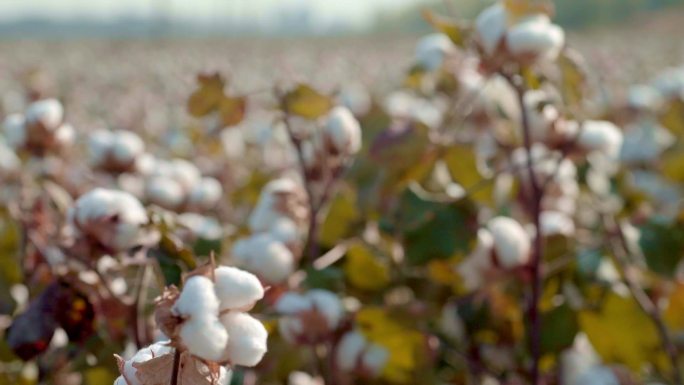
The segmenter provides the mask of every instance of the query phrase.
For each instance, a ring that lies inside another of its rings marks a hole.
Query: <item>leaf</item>
[[[521,17],[539,13],[543,13],[551,16],[553,13],[553,3],[547,0],[504,0],[503,3],[509,13],[516,17]]]
[[[453,43],[458,46],[464,47],[469,34],[469,30],[464,25],[460,24],[455,20],[452,20],[446,17],[438,15],[428,10],[424,10],[422,14],[424,19],[436,30],[443,33],[448,36]]]
[[[347,237],[350,233],[354,231],[354,224],[360,220],[360,214],[356,205],[356,193],[352,188],[347,188],[340,191],[334,198],[331,203],[327,214],[321,226],[320,235],[320,242],[324,245],[332,247]]]
[[[362,244],[358,243],[349,247],[347,253],[344,267],[344,271],[348,281],[355,287],[363,290],[374,291],[382,289],[388,285],[390,281],[390,276],[388,267],[378,259],[368,247]]]
[[[218,107],[221,120],[224,126],[228,127],[237,125],[243,121],[247,107],[247,99],[244,97],[234,97],[226,96],[221,99]]]
[[[626,365],[635,371],[640,370],[645,363],[654,362],[654,358],[662,357],[663,353],[661,349],[660,340],[656,329],[651,321],[643,312],[634,299],[623,297],[611,291],[606,297],[601,308],[596,311],[586,310],[580,312],[579,319],[581,330],[585,332],[595,349],[605,362],[621,363]]]
[[[299,84],[292,90],[286,93],[284,97],[284,112],[312,120],[316,119],[326,114],[332,107],[334,103],[331,98],[320,93],[308,85],[304,84]]]
[[[584,99],[587,87],[587,73],[586,64],[583,58],[576,52],[570,49],[566,49],[561,52],[557,61],[561,76],[561,80],[560,89],[564,100],[566,104],[574,106],[580,105]]]
[[[667,323],[672,329],[680,331],[684,330],[684,283],[678,281],[669,298],[668,305],[664,313],[664,318]]]
[[[166,385],[170,384],[173,371],[174,358],[174,354],[169,353],[143,362],[133,363],[133,365],[137,370],[136,375],[140,381],[140,385]],[[209,367],[187,352],[183,352],[180,358],[180,367],[178,375],[178,385],[215,385],[219,374],[218,364],[214,369]]]
[[[16,304],[10,293],[11,285],[22,283],[22,273],[18,258],[20,244],[20,235],[18,225],[5,210],[0,213],[0,314],[10,315],[15,311]]]
[[[198,89],[192,93],[188,100],[187,108],[189,113],[195,117],[203,117],[218,108],[224,98],[224,93],[225,81],[219,73],[214,73],[212,74],[202,74],[198,75],[197,80],[199,84]]]
[[[660,118],[661,125],[666,128],[677,137],[680,138],[684,136],[684,100],[680,99],[677,99],[669,102]]]
[[[670,277],[674,275],[676,267],[681,260],[684,252],[684,229],[654,219],[640,226],[640,233],[639,244],[644,254],[649,269],[657,273]]]
[[[664,155],[661,162],[662,172],[663,176],[672,181],[680,183],[684,181],[684,152],[680,150],[675,149],[674,151],[668,151],[668,153]]]
[[[406,257],[409,263],[416,264],[422,264],[435,259],[447,259],[458,253],[466,254],[475,238],[477,225],[476,214],[476,209],[470,200],[464,199],[453,202],[434,201],[418,195],[414,190],[409,188],[401,196],[400,201],[395,213],[396,217],[384,217],[380,225],[387,231],[403,233],[403,237]]]
[[[329,267],[319,270],[309,267],[306,271],[307,274],[305,282],[305,286],[310,289],[323,289],[331,291],[339,291],[343,289],[343,284],[345,275],[343,270],[335,267]]]
[[[563,304],[543,314],[542,315],[541,346],[541,350],[543,354],[550,353],[559,353],[573,344],[576,335],[579,329],[579,324],[576,312],[567,304]]]
[[[468,192],[468,196],[472,198],[476,202],[490,206],[494,205],[493,195],[494,183],[482,176],[478,170],[478,163],[476,155],[473,148],[465,146],[451,146],[442,158],[446,164],[453,180],[462,186]]]
[[[55,317],[60,289],[58,283],[54,283],[49,286],[37,297],[31,301],[27,309],[21,314],[15,318],[7,332],[6,337],[8,344],[12,350],[17,356],[26,361],[32,359],[43,352],[47,349],[55,331],[58,323]]]
[[[118,375],[114,372],[108,367],[100,366],[89,368],[83,372],[84,379],[87,385],[93,385],[108,384],[113,383]]]
[[[95,333],[95,310],[93,305],[85,294],[80,292],[74,288],[65,284],[60,284],[59,291],[59,297],[56,311],[55,312],[55,318],[59,324],[65,331],[70,341],[78,343],[85,341]]]

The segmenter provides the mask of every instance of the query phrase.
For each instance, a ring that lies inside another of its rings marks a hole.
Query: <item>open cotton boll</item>
[[[646,85],[636,85],[629,88],[627,99],[627,105],[633,108],[641,110],[657,110],[663,103],[662,95],[658,92],[656,88]]]
[[[361,129],[359,123],[352,113],[347,107],[341,106],[337,106],[327,115],[324,131],[328,143],[332,145],[336,152],[345,155],[351,155],[357,153],[361,148]]]
[[[220,311],[228,309],[232,310],[250,307],[257,301],[263,298],[264,294],[263,286],[255,275],[237,268],[225,266],[220,266],[214,270],[215,284],[214,286],[216,294],[220,302]]]
[[[601,365],[597,365],[580,374],[575,382],[570,385],[621,385],[621,382],[616,375],[614,371],[610,368],[606,366]]]
[[[131,163],[144,152],[144,143],[140,137],[134,133],[129,131],[125,131],[118,131],[113,134],[113,140],[111,144],[111,154],[114,160],[120,163]]]
[[[24,116],[20,114],[15,113],[7,116],[3,122],[3,130],[8,144],[15,149],[23,146],[26,142],[26,121]]]
[[[665,98],[679,97],[684,89],[684,67],[668,68],[655,78],[652,83],[653,87],[659,91]]]
[[[334,329],[338,326],[343,314],[343,307],[340,298],[335,293],[321,289],[313,289],[306,293],[306,295],[312,303],[314,309],[322,314],[328,323],[328,328]]]
[[[141,385],[136,375],[137,369],[132,365],[135,363],[145,362],[154,358],[170,353],[172,349],[168,344],[169,341],[161,341],[147,347],[140,349],[131,359],[124,361],[123,372],[121,378],[125,378],[123,385]],[[118,385],[119,378],[113,384]]]
[[[198,168],[192,163],[183,159],[175,159],[170,162],[170,170],[171,176],[175,181],[179,183],[185,192],[191,191],[200,181],[202,177]]]
[[[365,338],[359,331],[351,331],[344,335],[341,339],[337,347],[336,358],[336,362],[339,368],[346,371],[353,371],[356,367],[360,357],[369,342]]]
[[[600,358],[591,344],[586,334],[580,332],[575,338],[571,347],[563,351],[560,356],[561,374],[561,384],[566,385],[579,385],[583,383],[577,382],[580,376],[591,368],[600,364]]]
[[[513,26],[508,32],[506,36],[507,47],[510,52],[515,55],[526,55],[543,58],[549,60],[555,60],[563,47],[565,39],[564,31],[559,26],[552,24],[547,15],[539,14],[527,18],[520,23]]]
[[[230,340],[228,332],[215,313],[196,316],[186,320],[181,326],[179,335],[182,342],[192,354],[203,359],[213,361],[221,361],[226,347]]]
[[[98,129],[89,134],[88,141],[88,153],[91,163],[96,166],[101,165],[106,159],[110,147],[114,137],[110,131],[103,129]]]
[[[482,11],[478,16],[475,23],[475,30],[478,40],[484,51],[488,55],[493,55],[498,47],[506,32],[508,20],[508,13],[504,5],[500,3],[496,3]]]
[[[288,314],[290,315],[299,313],[299,312],[311,310],[312,306],[312,303],[309,298],[303,295],[293,292],[287,292],[281,296],[278,300],[275,305],[275,310],[282,314]]]
[[[318,377],[314,377],[304,372],[295,371],[289,374],[288,379],[288,385],[325,385],[322,379]]]
[[[194,186],[190,191],[188,198],[188,203],[193,206],[203,209],[209,209],[216,205],[221,198],[223,191],[223,189],[219,181],[214,178],[205,177],[201,179],[200,183]]]
[[[439,69],[443,64],[446,56],[456,50],[456,47],[448,36],[442,33],[433,33],[422,38],[417,45],[415,55],[417,64],[428,71],[433,71]]]
[[[202,215],[196,213],[189,212],[178,215],[177,219],[177,223],[189,229],[194,236],[207,240],[219,240],[224,236],[226,232],[219,221],[215,218]]]
[[[25,114],[27,124],[33,124],[40,123],[47,131],[54,131],[62,124],[64,111],[62,105],[58,100],[50,98],[52,99],[44,99],[31,103],[27,108]]]
[[[506,217],[496,217],[487,222],[487,228],[492,234],[494,246],[498,262],[502,267],[507,269],[519,266],[525,264],[529,260],[530,254],[530,237],[522,226],[514,219]]]
[[[363,353],[361,358],[361,362],[363,369],[369,372],[373,376],[378,376],[382,371],[386,364],[389,359],[390,354],[388,350],[380,345],[374,344],[370,344]]]
[[[267,349],[267,342],[268,334],[265,328],[261,322],[255,318],[245,313],[232,311],[221,316],[221,321],[228,333],[230,337],[223,356],[223,360],[229,360],[232,364],[250,367],[257,365],[261,360]]]
[[[258,276],[267,282],[275,284],[280,283],[287,279],[294,270],[294,257],[291,251],[282,243],[273,238],[273,236],[267,233],[254,234],[249,238],[238,241],[234,246],[232,252],[233,256],[238,264],[242,267]]]
[[[155,204],[168,209],[175,209],[182,205],[185,199],[183,188],[176,180],[162,176],[154,176],[145,184],[145,196],[150,203]]]
[[[607,121],[587,120],[582,125],[577,142],[583,148],[589,151],[596,151],[605,154],[612,159],[617,159],[620,153],[623,141],[623,135],[620,129],[614,124]]]
[[[117,251],[128,249],[136,245],[139,240],[142,225],[148,222],[147,214],[141,203],[131,194],[121,191],[96,188],[78,198],[73,207],[70,215],[74,221],[79,231],[88,234],[93,237],[103,245]]]
[[[285,244],[289,244],[294,243],[299,241],[301,237],[300,229],[296,222],[291,219],[287,217],[282,216],[275,219],[272,224],[268,231],[273,237],[275,239]]]
[[[20,169],[21,164],[21,160],[14,151],[14,150],[7,145],[2,137],[0,137],[0,175],[5,174],[10,174],[16,172]]]
[[[125,380],[123,376],[120,376],[116,378],[113,384],[114,385],[133,385],[131,384],[130,384]]]
[[[75,139],[76,134],[75,130],[71,124],[65,123],[60,126],[55,130],[54,135],[55,142],[60,146],[65,147],[73,143]]]
[[[206,314],[218,314],[219,310],[219,300],[215,292],[214,284],[209,278],[202,276],[194,276],[187,280],[173,308],[174,313],[180,316],[193,318],[196,317],[201,317]]]
[[[544,236],[560,235],[570,237],[575,234],[575,225],[573,219],[566,213],[558,211],[542,211],[540,218],[541,234]]]

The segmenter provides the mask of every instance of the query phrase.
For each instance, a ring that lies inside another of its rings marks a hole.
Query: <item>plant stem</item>
[[[624,283],[628,288],[642,310],[651,320],[656,328],[660,337],[663,347],[672,367],[672,377],[675,384],[682,385],[682,375],[678,361],[678,349],[673,341],[672,336],[660,313],[658,307],[639,284],[633,278],[629,270],[631,264],[629,244],[619,223],[613,219],[610,224],[604,215],[604,224],[610,229],[614,229],[618,239],[618,244],[613,247],[616,262],[622,274]]]
[[[516,79],[507,75],[503,75],[516,91],[521,112],[521,124],[523,133],[524,145],[527,157],[527,168],[530,188],[529,205],[529,213],[534,225],[536,232],[533,240],[530,263],[530,269],[532,277],[532,287],[527,311],[529,326],[529,347],[532,358],[532,364],[530,375],[532,385],[540,385],[540,373],[539,366],[541,355],[541,330],[542,324],[539,303],[542,292],[543,280],[541,267],[543,252],[543,242],[540,222],[544,192],[538,180],[534,170],[534,160],[532,154],[532,142],[530,122],[524,98],[526,90],[520,78]]]
[[[170,383],[170,385],[177,385],[178,383],[178,377],[180,365],[181,352],[176,348],[174,350],[173,368],[172,371],[172,375]]]

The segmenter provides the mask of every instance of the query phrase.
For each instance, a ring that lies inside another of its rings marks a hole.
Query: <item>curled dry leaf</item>
[[[165,289],[161,296],[157,298],[156,303],[155,320],[157,325],[162,332],[174,341],[177,339],[178,332],[178,328],[182,320],[172,312],[172,307],[180,295],[179,289],[176,286],[172,285],[165,288]]]
[[[215,364],[206,364],[190,354],[185,352],[181,354],[179,372],[179,377],[177,383],[180,385],[217,385],[220,375],[220,366]],[[174,358],[174,354],[166,354],[146,361],[132,364],[137,370],[136,375],[141,385],[168,385],[171,381],[171,377],[173,372]]]

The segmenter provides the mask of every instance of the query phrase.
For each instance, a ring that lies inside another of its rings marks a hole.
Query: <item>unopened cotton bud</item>
[[[294,270],[294,257],[291,251],[282,243],[273,238],[273,236],[267,233],[261,233],[239,241],[234,246],[232,252],[233,256],[240,266],[253,273],[270,283],[280,283],[287,279]]]
[[[179,297],[175,303],[173,309],[174,313],[180,316],[192,318],[197,317],[201,317],[207,314],[218,314],[219,308],[219,300],[215,292],[214,284],[209,278],[202,276],[194,276],[186,281]]]
[[[555,60],[563,47],[565,38],[563,30],[556,25],[552,24],[546,15],[540,14],[538,15],[530,16],[518,24],[513,26],[506,35],[507,47],[510,52],[515,55],[538,57],[549,60]]]
[[[372,376],[378,376],[382,371],[386,364],[389,359],[390,354],[388,350],[380,345],[374,344],[370,344],[365,350],[361,359],[361,363],[364,370],[368,371]]]
[[[3,130],[8,144],[12,147],[16,149],[22,147],[26,142],[26,123],[24,115],[14,113],[16,114],[11,114],[6,117],[3,123]]]
[[[220,302],[220,311],[228,309],[232,310],[250,307],[264,296],[264,289],[257,277],[250,273],[233,267],[221,266],[214,270],[215,284],[215,288],[216,294]]]
[[[228,333],[230,337],[222,358],[231,362],[232,364],[250,367],[254,366],[260,362],[267,349],[267,340],[268,334],[264,326],[260,321],[245,313],[232,311],[221,316],[221,321]]]
[[[184,321],[181,326],[179,335],[183,344],[188,348],[189,352],[203,359],[213,361],[220,361],[222,358],[230,337],[226,329],[219,319],[216,313],[208,314],[196,314]]]
[[[358,152],[361,148],[361,129],[359,123],[352,113],[348,108],[341,106],[337,106],[331,110],[327,117],[324,130],[327,140],[326,142],[333,146],[334,150],[338,153],[344,155],[352,155]]]
[[[418,65],[429,71],[433,71],[438,69],[442,66],[446,56],[455,51],[456,48],[450,38],[446,35],[442,33],[434,33],[424,37],[417,43],[415,56]]]
[[[63,116],[64,112],[62,104],[57,99],[44,99],[32,103],[28,106],[25,113],[26,117],[26,122],[29,124],[33,124],[40,123],[47,131],[55,131],[61,124],[63,120]]]
[[[505,34],[507,27],[508,13],[505,7],[502,3],[497,3],[483,10],[476,19],[475,28],[478,40],[484,51],[488,55],[493,55],[499,46],[501,41]]]
[[[182,204],[185,198],[182,185],[173,179],[162,176],[157,176],[150,179],[147,183],[145,189],[145,194],[150,203],[152,203],[168,209],[176,209]]]
[[[337,348],[336,361],[339,368],[346,371],[353,371],[356,367],[360,356],[366,347],[367,343],[368,343],[365,337],[358,331],[351,331],[344,335],[340,341]]]
[[[494,243],[494,247],[499,265],[507,269],[519,266],[525,264],[529,260],[530,254],[530,237],[523,227],[516,220],[506,217],[496,217],[487,222],[487,229],[491,232]]]
[[[612,123],[607,121],[588,120],[582,124],[577,141],[579,145],[588,151],[595,151],[603,153],[612,159],[617,159],[620,153],[623,141],[623,135],[620,129]]]
[[[97,188],[79,197],[69,215],[79,232],[87,234],[95,239],[105,247],[118,251],[126,250],[136,245],[140,238],[141,228],[148,220],[146,211],[139,201],[131,194],[122,191]]]
[[[206,177],[201,179],[201,181],[191,189],[188,198],[188,203],[192,206],[205,210],[211,208],[217,204],[221,198],[223,191],[222,187],[219,181],[213,178]]]

